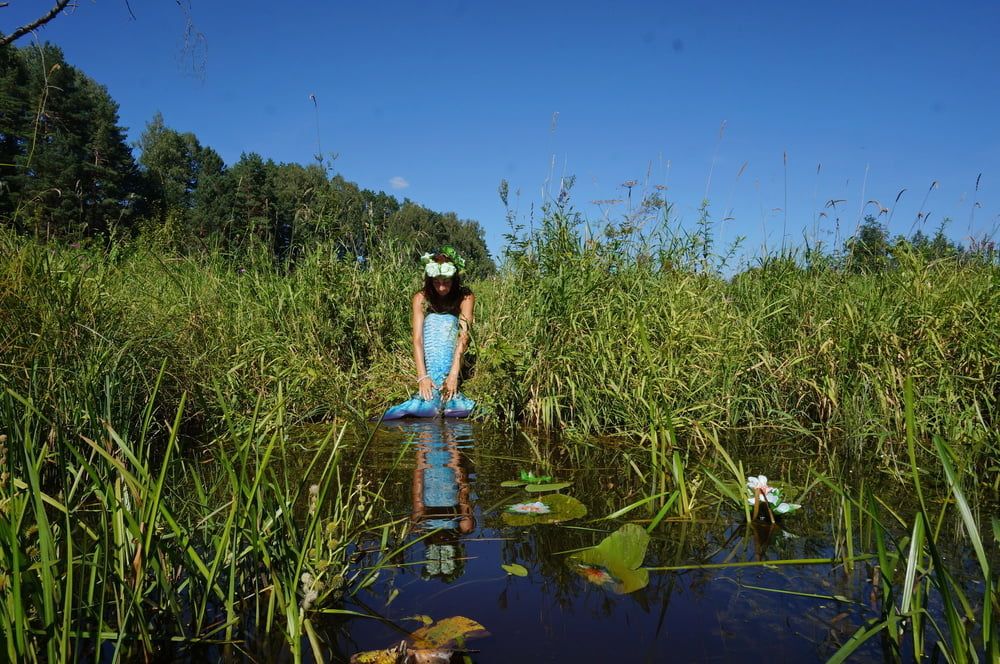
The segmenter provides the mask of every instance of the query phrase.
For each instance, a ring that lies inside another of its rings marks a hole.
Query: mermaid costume
[[[425,400],[420,396],[419,392],[403,403],[390,407],[383,416],[382,420],[393,420],[405,417],[434,417],[440,415],[447,417],[467,417],[476,403],[459,392],[446,401],[442,403],[441,390],[450,371],[459,334],[460,326],[458,317],[450,313],[431,313],[425,315],[423,327],[424,356],[426,370],[433,384],[431,400]]]

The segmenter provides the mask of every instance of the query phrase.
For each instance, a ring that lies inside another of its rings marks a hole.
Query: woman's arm
[[[475,298],[474,294],[470,293],[463,298],[460,305],[459,326],[459,332],[449,373],[446,379],[443,391],[442,398],[446,400],[458,393],[458,382],[461,368],[462,358],[468,346],[470,337],[469,333],[474,320],[474,308]]]
[[[412,305],[412,332],[413,354],[417,376],[417,382],[420,395],[425,400],[430,400],[433,395],[433,383],[426,369],[423,338],[424,308],[424,296],[422,292],[418,292],[413,296]]]

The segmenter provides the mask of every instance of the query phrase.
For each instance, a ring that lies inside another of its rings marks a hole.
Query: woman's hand
[[[418,387],[421,398],[426,401],[430,401],[433,397],[433,382],[429,376],[425,376],[419,380]]]
[[[446,402],[458,393],[458,386],[459,376],[458,372],[453,371],[448,374],[442,389],[442,401]]]

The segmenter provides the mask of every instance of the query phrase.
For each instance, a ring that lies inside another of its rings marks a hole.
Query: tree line
[[[467,259],[472,276],[484,276],[495,271],[479,222],[461,219],[453,212],[436,212],[409,200],[359,187],[322,164],[279,163],[255,153],[243,153],[237,162],[228,166],[219,154],[191,133],[170,128],[159,113],[150,120],[136,143],[137,159],[119,122],[118,106],[106,88],[66,61],[59,47],[48,44],[22,48],[0,44],[0,223],[47,241],[108,241],[154,231],[179,251],[217,249],[237,255],[260,242],[273,248],[276,256],[284,260],[322,244],[348,258],[362,260],[375,250],[391,246],[415,255],[449,242]]]

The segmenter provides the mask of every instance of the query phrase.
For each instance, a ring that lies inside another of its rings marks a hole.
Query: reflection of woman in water
[[[391,420],[408,416],[433,417],[439,414],[448,417],[466,417],[471,411],[475,403],[459,392],[458,385],[463,355],[469,344],[469,331],[473,321],[475,295],[460,283],[464,261],[452,247],[446,246],[438,254],[424,254],[424,285],[412,297],[412,325],[413,355],[416,368],[418,392],[410,399],[387,410],[382,420]]]
[[[474,531],[475,523],[470,496],[471,491],[466,466],[466,458],[458,448],[452,429],[456,424],[424,428],[416,433],[417,449],[412,491],[412,520],[427,529],[437,529],[425,541],[426,575],[449,581],[461,576],[464,568],[460,536]]]

